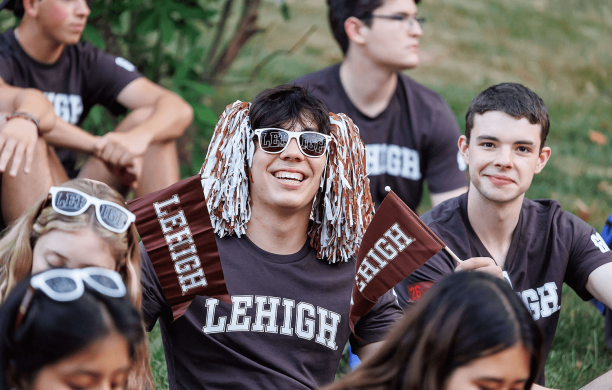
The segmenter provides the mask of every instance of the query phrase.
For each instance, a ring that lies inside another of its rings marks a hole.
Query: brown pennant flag
[[[167,188],[130,201],[127,206],[136,216],[136,227],[154,268],[166,298],[172,308],[174,321],[183,315],[196,296],[203,295],[231,303],[225,282],[222,268],[214,233],[203,192],[200,175],[197,175],[181,181]]]
[[[350,325],[352,332],[358,319],[368,313],[377,302],[379,298],[425,263],[433,256],[446,247],[443,241],[432,231],[419,218],[394,192],[390,191],[381,204],[365,233],[358,254],[356,266],[356,273],[351,300]]]

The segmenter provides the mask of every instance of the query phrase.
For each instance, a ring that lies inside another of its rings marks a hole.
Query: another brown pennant
[[[174,321],[183,315],[196,296],[203,295],[231,303],[225,282],[223,272],[213,229],[203,193],[200,176],[196,175],[157,192],[138,198],[128,203],[128,207],[136,216],[136,226],[161,285],[165,296],[173,311]]]
[[[350,319],[350,325],[352,332],[358,319],[368,313],[377,302],[379,298],[425,263],[433,256],[446,247],[443,241],[426,225],[419,218],[392,190],[382,202],[364,236],[358,254],[356,266],[356,273],[351,302]]]

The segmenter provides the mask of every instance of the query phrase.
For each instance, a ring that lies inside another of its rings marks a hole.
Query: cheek
[[[49,8],[48,17],[49,23],[53,26],[58,26],[62,25],[69,15],[68,10],[63,7],[58,3],[54,3],[50,9]]]

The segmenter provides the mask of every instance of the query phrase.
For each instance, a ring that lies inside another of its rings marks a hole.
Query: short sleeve
[[[461,134],[456,120],[452,112],[446,103],[440,97],[431,129],[431,136],[428,136],[429,142],[427,146],[426,157],[426,165],[424,175],[431,193],[442,193],[458,189],[467,186],[467,176],[465,172],[466,167],[463,160],[459,160],[458,140]]]
[[[12,61],[9,57],[5,55],[0,52],[0,78],[7,84],[12,85],[13,81]]]
[[[356,339],[352,333],[350,337],[351,348],[354,350],[362,346],[383,340],[388,330],[400,319],[402,312],[392,289],[382,296],[373,308],[364,316],[359,319],[355,325],[355,332],[363,341],[363,342]]]
[[[91,105],[100,104],[109,109],[115,116],[123,113],[127,110],[115,100],[120,93],[129,83],[142,76],[137,70],[135,66],[128,61],[120,57],[116,57],[93,47],[90,43],[84,43],[79,47],[80,51],[79,54],[82,59],[81,66],[84,66],[83,72],[85,76],[85,90],[83,96],[89,100]]]
[[[560,234],[568,233],[573,237],[559,237],[564,242],[571,242],[571,248],[569,248],[570,256],[568,267],[564,280],[584,301],[592,299],[592,295],[586,289],[586,284],[590,275],[594,270],[607,263],[612,262],[612,253],[599,233],[592,227],[577,217],[564,211],[559,225],[564,227]]]
[[[142,305],[142,312],[143,318],[147,331],[151,331],[156,323],[157,319],[170,309],[170,307],[163,293],[163,291],[149,257],[144,246],[141,241],[140,245],[141,261],[142,270],[141,275],[142,292],[143,296]]]
[[[439,281],[445,276],[454,273],[454,262],[445,251],[441,251],[430,259],[423,265],[397,285],[394,289],[398,298],[399,305],[405,310],[419,299],[434,283]]]

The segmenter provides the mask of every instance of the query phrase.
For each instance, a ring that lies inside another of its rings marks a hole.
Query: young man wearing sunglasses
[[[443,250],[394,288],[400,302],[407,307],[422,296],[433,283],[458,270],[487,272],[507,280],[523,301],[543,331],[546,358],[550,350],[559,319],[563,283],[567,283],[583,300],[597,299],[609,306],[612,302],[612,253],[600,235],[590,226],[575,216],[562,210],[558,202],[551,200],[530,200],[524,197],[534,177],[543,170],[551,154],[551,149],[545,145],[550,123],[547,109],[543,101],[533,92],[520,84],[506,83],[493,86],[482,92],[471,102],[466,115],[466,132],[457,142],[463,158],[469,166],[470,188],[468,193],[447,201],[424,214],[422,219],[454,252],[463,262],[459,264]],[[544,385],[543,369],[537,384]]]
[[[53,104],[57,118],[53,130],[38,137],[52,147],[34,148],[34,159],[40,164],[46,164],[47,176],[36,180],[20,171],[10,179],[3,175],[2,194],[2,213],[6,222],[11,222],[21,215],[29,205],[18,199],[30,199],[29,193],[43,194],[52,184],[59,184],[77,176],[99,180],[125,192],[131,187],[136,187],[136,194],[141,195],[164,188],[179,180],[178,162],[175,139],[181,136],[192,119],[192,108],[178,96],[146,79],[127,60],[104,53],[88,43],[79,42],[90,12],[86,0],[0,0],[0,9],[12,9],[21,22],[17,28],[5,31],[0,37],[0,83],[20,88],[34,88],[42,91]],[[101,104],[117,115],[133,110],[113,131],[98,138],[79,127],[95,104]],[[29,151],[37,141],[33,129],[23,127],[31,136],[24,143]],[[90,157],[78,171],[75,151],[86,154]],[[22,158],[23,150],[17,149],[12,153],[5,153],[10,158],[14,153],[16,162]],[[6,163],[0,160],[0,171],[4,171]],[[11,138],[11,142],[18,142],[16,136]]]
[[[349,315],[355,272],[354,256],[364,231],[372,217],[373,208],[363,162],[365,151],[356,129],[345,115],[331,115],[322,102],[298,86],[281,86],[260,93],[252,104],[237,102],[227,107],[216,127],[202,171],[204,189],[226,285],[231,298],[231,304],[206,296],[196,296],[183,316],[174,321],[172,312],[144,246],[142,246],[143,315],[150,330],[159,318],[167,363],[170,389],[312,389],[332,381],[348,338],[359,353],[370,353],[401,313],[392,292],[385,294],[371,311],[356,323],[355,332],[360,340],[350,334]],[[175,248],[179,245],[173,238],[170,242]]]
[[[460,134],[457,123],[449,107],[439,95],[401,73],[419,65],[419,41],[423,31],[421,27],[423,20],[417,17],[417,7],[414,0],[328,0],[331,29],[344,54],[343,62],[296,80],[296,84],[313,90],[313,94],[322,100],[332,112],[342,112],[353,118],[366,145],[368,170],[373,200],[378,206],[386,195],[385,187],[390,186],[410,208],[416,209],[421,200],[424,181],[428,184],[433,206],[467,191],[464,163],[458,157],[456,142]]]

